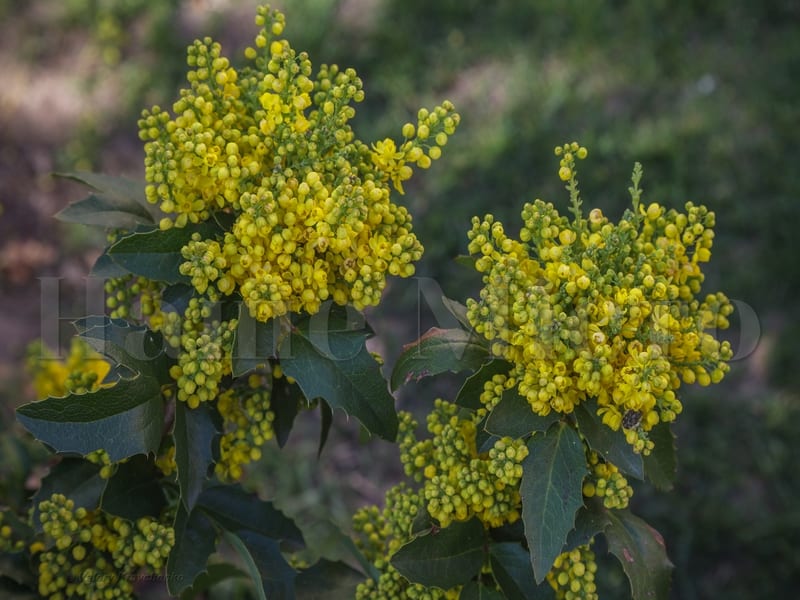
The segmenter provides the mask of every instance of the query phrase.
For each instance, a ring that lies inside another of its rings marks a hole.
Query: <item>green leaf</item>
[[[641,455],[634,452],[632,446],[628,444],[622,429],[615,431],[606,426],[597,414],[597,404],[595,400],[590,400],[577,406],[574,411],[580,432],[586,439],[591,449],[598,453],[605,461],[613,464],[626,474],[641,480],[644,478],[644,470]]]
[[[445,307],[467,331],[472,331],[473,328],[467,316],[467,307],[461,303],[442,295],[442,302]]]
[[[484,384],[492,379],[495,375],[508,374],[511,368],[511,364],[504,360],[493,359],[484,364],[474,373],[467,378],[459,391],[455,401],[456,404],[472,409],[476,409],[481,407],[480,397],[484,391]]]
[[[391,377],[391,389],[395,390],[410,381],[432,376],[448,371],[477,370],[489,357],[489,351],[480,338],[469,332],[462,329],[442,329],[433,327],[417,340],[405,346],[394,367]]]
[[[666,491],[671,490],[675,480],[677,469],[675,438],[669,423],[662,422],[653,427],[649,433],[649,437],[655,443],[651,453],[643,458],[644,471],[648,479],[659,489]]]
[[[588,500],[586,505],[580,508],[577,514],[575,522],[575,528],[569,533],[566,544],[561,552],[566,552],[578,547],[589,543],[597,534],[602,533],[606,526],[608,525],[607,510],[603,507],[602,502],[596,498]]]
[[[41,484],[32,501],[34,511],[32,521],[35,529],[41,532],[41,524],[39,520],[39,503],[50,498],[52,494],[57,493],[63,494],[74,502],[76,508],[96,509],[99,505],[101,496],[108,482],[99,476],[100,466],[79,458],[65,457],[59,462],[50,468],[49,474],[43,478]]]
[[[160,480],[163,476],[154,463],[141,454],[119,465],[115,473],[109,480],[102,497],[101,508],[108,513],[133,521],[143,516],[158,516],[166,504],[166,500]]]
[[[553,412],[544,417],[534,413],[528,401],[518,393],[516,389],[509,389],[504,392],[502,398],[489,415],[486,425],[486,430],[500,437],[507,436],[514,438],[521,438],[533,432],[546,432],[552,424],[559,420],[560,414]]]
[[[459,595],[459,600],[504,600],[508,597],[501,592],[488,587],[477,581],[472,581],[463,587]]]
[[[94,277],[98,278],[107,279],[122,277],[129,274],[127,270],[117,264],[107,252],[108,248],[106,248],[103,253],[96,260],[89,273],[90,277]]]
[[[98,352],[111,359],[112,364],[122,365],[142,375],[153,377],[163,384],[171,382],[168,370],[170,362],[166,357],[162,334],[153,331],[142,325],[135,325],[125,320],[101,315],[83,317],[73,322],[79,336]]]
[[[303,544],[302,534],[293,521],[273,506],[271,502],[262,500],[256,495],[245,492],[239,485],[217,485],[204,489],[197,500],[196,506],[204,511],[216,522],[224,528],[232,531],[249,530],[273,539],[294,541]]]
[[[154,229],[149,231],[132,233],[120,239],[109,248],[108,253],[117,264],[134,274],[154,280],[170,283],[189,283],[189,278],[180,274],[179,267],[185,261],[180,250],[191,240],[193,233],[199,233],[202,239],[209,239],[221,231],[214,221],[207,221],[196,225],[190,225],[183,228],[173,228],[166,230]]]
[[[247,578],[249,574],[229,563],[213,563],[207,565],[206,571],[195,578],[193,585],[182,592],[180,598],[182,600],[193,600],[199,597],[203,597],[201,594],[221,582],[229,579],[240,578]]]
[[[197,509],[188,512],[182,503],[178,503],[174,527],[175,533],[175,544],[169,556],[166,567],[166,579],[169,593],[174,596],[180,595],[183,591],[191,587],[200,575],[207,571],[206,565],[211,554],[215,551],[217,534],[212,522],[206,514]]]
[[[235,377],[240,376],[267,363],[269,359],[277,357],[279,347],[283,339],[288,336],[291,324],[288,318],[284,317],[273,318],[266,322],[259,322],[251,316],[247,307],[243,303],[240,307],[232,354],[232,372]]]
[[[139,225],[154,225],[154,220],[151,214],[145,207],[144,185],[124,178],[90,173],[66,173],[55,175],[84,183],[97,190],[84,199],[71,203],[57,214],[56,218],[66,222],[77,223],[114,229],[133,229]]]
[[[541,583],[565,544],[569,532],[573,529],[576,511],[583,504],[582,481],[588,473],[582,442],[576,431],[564,422],[560,422],[549,429],[546,433],[534,435],[528,443],[529,454],[523,461],[523,474],[520,490],[522,501],[522,514],[536,582]]]
[[[356,587],[364,581],[364,575],[341,561],[332,561],[325,559],[321,559],[309,568],[300,572],[295,581],[297,596],[303,600],[352,600],[356,595]]]
[[[315,322],[315,316],[298,322],[279,349],[280,363],[285,375],[294,378],[307,399],[322,398],[334,409],[340,409],[357,418],[369,432],[392,442],[396,438],[398,423],[393,399],[381,374],[380,366],[366,347],[365,342],[371,331],[363,327],[355,329],[337,319]]]
[[[644,521],[625,510],[606,511],[609,524],[604,531],[610,552],[618,558],[630,582],[633,600],[667,600],[669,596],[671,570],[673,566],[667,556],[664,541],[661,535]]]
[[[490,560],[494,577],[508,600],[539,600],[553,597],[548,584],[540,585],[536,583],[531,563],[531,558],[528,552],[521,544],[513,542],[492,543],[489,548]]]
[[[282,449],[288,440],[295,418],[299,411],[300,403],[303,399],[303,395],[296,383],[289,383],[285,377],[272,379],[272,390],[270,400],[270,407],[276,416],[273,425],[278,446]]]
[[[320,434],[320,438],[318,447],[317,458],[320,457],[328,438],[329,432],[333,422],[333,415],[331,407],[323,399],[320,403],[321,423]]]
[[[159,383],[151,377],[139,376],[129,380],[122,380],[110,387],[103,387],[94,392],[80,395],[73,394],[63,397],[54,397],[20,406],[17,410],[17,417],[20,423],[37,438],[60,453],[75,453],[84,455],[101,448],[107,451],[113,463],[137,454],[155,453],[159,447],[163,425],[163,405]]]
[[[186,403],[178,401],[175,408],[175,420],[173,434],[175,446],[175,456],[181,500],[188,511],[192,509],[201,493],[204,484],[208,476],[209,467],[213,461],[213,451],[212,444],[217,432],[208,407],[204,402],[194,409],[189,408]]]
[[[283,556],[277,541],[249,530],[240,530],[235,532],[225,531],[223,535],[244,561],[256,588],[257,597],[263,600],[295,600],[294,583],[296,573],[286,561]]]
[[[464,522],[455,522],[441,530],[417,537],[397,550],[390,562],[407,580],[431,587],[447,589],[467,582],[479,573],[484,560],[484,546],[486,539],[483,526],[477,518]]]

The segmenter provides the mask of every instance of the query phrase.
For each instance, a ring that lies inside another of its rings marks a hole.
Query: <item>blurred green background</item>
[[[719,387],[684,390],[685,411],[677,425],[680,466],[676,489],[666,494],[639,485],[634,508],[664,534],[675,569],[672,596],[679,600],[789,598],[800,585],[800,478],[797,473],[800,409],[798,355],[800,332],[800,236],[795,229],[800,213],[800,172],[795,158],[800,130],[800,4],[796,0],[624,1],[541,0],[481,2],[474,0],[285,0],[273,3],[287,14],[287,35],[295,48],[308,50],[312,60],[355,67],[364,81],[367,99],[359,108],[354,126],[363,140],[395,136],[418,109],[451,98],[462,115],[462,124],[438,163],[409,182],[403,202],[409,205],[426,252],[417,272],[436,279],[448,295],[461,300],[477,291],[479,279],[451,259],[465,252],[470,217],[491,211],[514,232],[522,203],[539,197],[565,207],[567,197],[557,177],[553,146],[576,138],[591,151],[580,167],[584,206],[598,206],[615,219],[628,203],[627,186],[633,161],[643,162],[645,199],[680,208],[688,200],[707,204],[717,215],[717,237],[706,285],[752,308],[760,329],[757,346],[740,339],[741,323],[734,318],[730,336],[739,352],[728,379]],[[156,103],[169,107],[183,81],[185,46],[196,37],[212,34],[236,63],[254,35],[254,2],[229,0],[0,0],[0,327],[6,342],[0,353],[2,408],[2,498],[15,505],[27,477],[26,450],[13,436],[13,407],[30,397],[19,366],[26,344],[40,333],[41,277],[60,277],[61,316],[78,316],[85,303],[85,275],[103,243],[102,234],[53,222],[52,214],[82,192],[49,176],[54,170],[91,169],[141,177],[143,155],[135,130],[140,108]],[[319,511],[345,524],[354,506],[372,500],[399,474],[392,449],[380,448],[370,461],[349,443],[315,460],[316,445],[296,438],[286,452],[306,466],[289,468],[276,450],[251,474],[251,484],[304,510]],[[415,285],[396,281],[388,290],[385,304],[371,314],[388,361],[418,333]],[[423,412],[435,393],[448,393],[453,381],[407,389],[402,404]],[[341,424],[330,448],[356,437],[351,425]]]

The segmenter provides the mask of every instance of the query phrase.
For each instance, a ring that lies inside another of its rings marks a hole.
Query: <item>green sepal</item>
[[[154,378],[141,376],[121,381],[110,387],[102,387],[91,393],[52,397],[20,406],[17,410],[17,420],[38,439],[60,453],[72,453],[84,455],[99,449],[105,449],[113,463],[134,455],[154,453],[158,450],[162,434],[164,410],[159,383]]]
[[[465,522],[455,522],[444,528],[431,530],[430,533],[418,536],[403,546],[392,556],[391,563],[400,573],[410,581],[430,587],[437,587],[445,590],[466,583],[478,575],[485,558],[486,535],[483,525],[476,517]]]
[[[565,544],[569,532],[573,529],[577,510],[583,505],[582,482],[588,471],[582,442],[577,432],[565,422],[559,422],[542,434],[536,433],[528,443],[529,455],[523,460],[523,475],[520,488],[522,500],[522,515],[525,525],[525,533],[531,556],[531,562],[536,582],[541,583]]]

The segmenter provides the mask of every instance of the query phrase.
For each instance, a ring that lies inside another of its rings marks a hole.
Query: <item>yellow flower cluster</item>
[[[66,359],[60,359],[39,341],[33,342],[27,350],[26,367],[38,399],[64,396],[70,393],[80,394],[95,391],[100,385],[110,370],[110,365],[84,341],[77,337],[73,337]]]
[[[273,423],[276,414],[270,409],[271,378],[259,373],[252,373],[243,385],[236,385],[222,392],[217,398],[217,409],[222,418],[223,434],[220,441],[220,457],[215,466],[216,475],[224,480],[239,480],[242,475],[242,466],[261,458],[261,449],[274,435]]]
[[[386,492],[384,509],[380,510],[375,505],[358,509],[353,518],[353,525],[356,533],[355,542],[366,558],[373,564],[380,574],[377,581],[369,579],[358,585],[356,592],[356,600],[454,600],[458,598],[460,589],[442,590],[435,588],[429,588],[417,583],[411,583],[400,574],[389,562],[391,558],[400,547],[411,539],[414,520],[423,508],[423,501],[419,493],[412,490],[406,484],[401,483]]]
[[[605,507],[611,509],[626,509],[633,494],[633,490],[626,479],[615,465],[601,460],[596,452],[589,451],[587,456],[590,469],[590,474],[583,484],[583,495],[588,498],[597,497],[602,499]]]
[[[598,600],[597,587],[594,582],[597,569],[594,552],[590,548],[591,543],[576,548],[557,557],[551,570],[547,575],[547,580],[555,591],[556,600]]]
[[[224,232],[206,240],[198,234],[184,247],[181,273],[191,278],[195,289],[212,297],[239,293],[255,319],[262,321],[291,312],[317,313],[322,302],[329,298],[342,305],[350,302],[358,309],[378,303],[387,275],[410,276],[423,250],[412,230],[409,212],[389,199],[391,183],[402,193],[402,183],[412,175],[412,164],[425,169],[438,157],[460,120],[451,103],[418,113],[417,124],[408,123],[401,128],[405,140],[399,145],[389,138],[369,146],[356,139],[348,121],[356,114],[352,104],[363,100],[362,82],[353,69],[322,65],[314,76],[308,54],[295,51],[281,35],[286,21],[281,13],[260,7],[255,22],[262,28],[245,54],[252,64],[237,71],[212,40],[196,41],[189,49],[189,84],[173,107],[174,117],[157,107],[144,112],[139,124],[146,154],[147,199],[168,215],[161,222],[161,228],[180,227],[214,218],[225,224]]]
[[[701,264],[709,260],[713,238],[714,213],[688,202],[684,213],[654,203],[640,207],[640,165],[634,170],[633,207],[614,225],[596,208],[585,218],[580,209],[575,160],[586,156],[586,150],[573,142],[555,149],[561,160],[560,176],[568,183],[574,220],[562,215],[550,204],[540,200],[524,205],[519,240],[507,236],[501,223],[488,214],[483,220],[474,217],[468,248],[484,281],[479,300],[468,299],[468,317],[475,330],[492,343],[492,353],[514,364],[510,374],[535,413],[546,416],[550,411],[568,414],[583,400],[596,397],[604,424],[617,431],[622,426],[631,445],[639,452],[649,452],[647,432],[660,421],[671,422],[682,409],[676,393],[682,382],[706,385],[722,380],[732,353],[729,344],[713,338],[713,330],[726,327],[733,308],[722,292],[698,298],[703,278]]]
[[[163,287],[162,283],[129,274],[121,277],[108,279],[104,285],[106,296],[106,306],[109,310],[109,317],[125,319],[137,316],[136,311],[138,301],[138,311],[144,318],[153,314],[161,291]]]
[[[174,544],[174,530],[152,519],[144,517],[133,523],[97,510],[76,509],[73,501],[60,494],[53,494],[50,498],[39,503],[39,516],[44,536],[43,541],[33,543],[32,552],[38,552],[39,594],[52,600],[78,597],[111,599],[132,597],[133,591],[129,576],[137,572],[157,573],[165,566],[167,558]]]
[[[415,473],[421,470],[425,480],[421,492],[429,514],[445,528],[453,521],[464,521],[476,516],[489,527],[496,527],[516,521],[520,515],[519,483],[522,476],[521,461],[529,454],[523,440],[514,440],[508,437],[497,440],[486,450],[477,448],[476,439],[479,423],[482,419],[481,412],[472,412],[465,416],[460,414],[458,405],[437,399],[433,410],[427,417],[427,428],[433,437],[411,446],[407,440],[401,446],[401,459],[406,466],[406,472]]]
[[[196,408],[202,402],[213,400],[217,397],[222,378],[231,373],[231,352],[237,320],[220,321],[212,318],[211,304],[202,298],[191,298],[183,316],[176,312],[160,313],[158,322],[151,320],[151,326],[163,334],[168,344],[179,350],[178,363],[170,368],[170,375],[177,383],[177,398],[187,403],[190,408]]]

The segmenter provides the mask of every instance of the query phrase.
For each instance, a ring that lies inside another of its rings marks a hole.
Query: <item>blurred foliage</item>
[[[545,151],[566,139],[577,138],[591,150],[581,178],[585,201],[615,219],[628,201],[620,191],[636,159],[645,166],[644,198],[678,207],[688,200],[704,203],[717,212],[717,235],[708,288],[720,287],[784,328],[765,332],[775,344],[767,382],[746,386],[744,369],[714,399],[691,393],[679,426],[680,480],[671,494],[638,489],[636,510],[663,532],[676,567],[673,598],[786,598],[800,581],[800,570],[794,550],[800,540],[800,516],[791,501],[800,493],[793,467],[800,430],[797,357],[800,328],[800,236],[795,233],[800,173],[791,162],[800,124],[800,4],[793,0],[717,0],[584,2],[580,0],[437,0],[286,0],[274,3],[286,12],[294,44],[327,61],[355,65],[364,81],[367,96],[354,128],[372,140],[399,134],[390,124],[412,119],[415,107],[445,96],[453,100],[464,120],[443,164],[434,164],[432,176],[408,186],[406,200],[415,216],[415,230],[427,249],[418,273],[436,278],[449,296],[461,299],[475,291],[479,279],[470,270],[453,266],[452,258],[464,252],[470,216],[491,211],[512,230],[522,203],[538,195],[559,205],[567,200],[555,173],[557,161]],[[254,3],[126,0],[69,0],[59,3],[0,0],[0,17],[23,14],[30,34],[17,57],[32,64],[48,61],[67,36],[83,35],[100,58],[85,80],[88,87],[113,73],[123,82],[114,114],[90,112],[62,159],[68,166],[95,164],[109,141],[121,133],[133,137],[139,109],[174,96],[191,34],[180,18],[194,9],[220,26],[241,7],[248,16]],[[303,470],[277,474],[281,487],[302,494],[314,482]],[[387,324],[416,321],[416,296],[406,290],[391,292],[406,300],[408,310],[399,317],[376,315]],[[337,493],[327,482],[312,501],[332,502],[335,515],[342,516]],[[242,45],[251,37],[239,28],[222,40]],[[14,456],[18,443],[3,439],[3,456]],[[274,475],[280,461],[265,460],[265,470]],[[788,392],[751,393],[779,385]],[[398,341],[416,338],[416,330]]]

